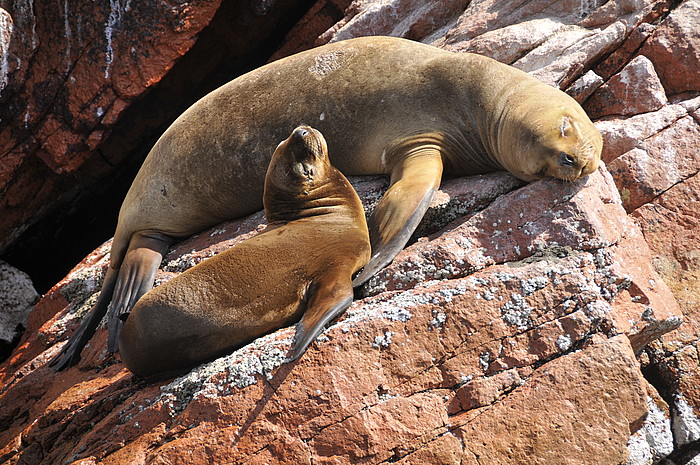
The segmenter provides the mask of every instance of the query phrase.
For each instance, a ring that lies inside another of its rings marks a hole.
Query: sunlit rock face
[[[279,55],[327,42],[371,34],[398,35],[452,50],[484,53],[520,68],[574,95],[590,113],[605,140],[603,163],[594,174],[572,183],[544,179],[526,185],[504,172],[444,181],[411,244],[359,291],[351,308],[327,329],[296,363],[285,362],[295,327],[281,329],[181,377],[146,384],[129,373],[117,356],[106,353],[106,330],[100,327],[77,366],[56,374],[47,365],[95,301],[109,257],[109,241],[85,258],[34,307],[20,345],[0,368],[0,458],[9,463],[334,463],[614,464],[689,463],[700,438],[700,370],[697,363],[700,334],[700,180],[700,87],[697,83],[698,36],[692,22],[700,10],[700,1],[688,0],[677,7],[663,2],[525,2],[516,8],[507,2],[466,1],[362,1],[346,2],[318,1],[281,44]],[[158,285],[197,263],[257,233],[265,226],[263,213],[224,223],[173,246],[155,280]],[[388,185],[384,177],[351,178],[369,214]],[[96,78],[119,75],[118,53],[107,69],[107,51],[95,52]],[[170,43],[170,36],[155,29],[154,40]],[[14,28],[30,28],[32,23],[14,21]],[[334,24],[332,11],[345,12]],[[17,74],[10,59],[10,80]],[[32,34],[23,39],[30,48]]]

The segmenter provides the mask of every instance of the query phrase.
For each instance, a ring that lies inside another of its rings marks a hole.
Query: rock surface
[[[530,450],[542,454],[536,463],[551,463],[553,453],[567,446],[582,451],[570,461],[579,464],[581,457],[597,456],[609,463],[624,463],[629,438],[644,424],[648,386],[633,353],[680,324],[680,313],[672,295],[650,265],[650,257],[637,227],[627,216],[610,176],[603,169],[583,182],[540,181],[525,186],[504,173],[450,181],[433,203],[429,219],[422,226],[432,239],[417,241],[364,289],[369,296],[357,301],[340,321],[329,328],[297,364],[284,363],[294,328],[284,329],[175,380],[146,385],[135,379],[105,348],[105,330],[100,328],[77,368],[54,374],[45,364],[95,300],[100,276],[106,265],[108,244],[99,249],[42,300],[31,315],[29,335],[0,373],[7,390],[0,400],[6,457],[58,462],[92,457],[105,463],[124,463],[142,456],[160,464],[183,459],[181,451],[188,450],[187,464],[226,458],[236,463],[376,463],[394,461],[409,463],[533,463]],[[248,219],[227,223],[183,242],[166,257],[158,282],[257,232],[263,223],[260,213]],[[383,179],[354,180],[370,212],[386,185]],[[477,258],[459,261],[452,257],[473,251]],[[461,212],[447,228],[435,233],[452,215]],[[496,217],[502,219],[502,234],[495,234]]]
[[[617,74],[612,77],[596,91],[592,98],[587,101],[588,114],[593,119],[614,115],[629,116],[656,111],[664,107],[667,102],[665,91],[650,60],[642,55],[635,58]]]
[[[30,274],[48,275],[42,264],[47,254],[55,262],[71,259],[71,264],[80,259],[67,254],[87,241],[93,248],[113,233],[118,208],[141,161],[162,131],[194,101],[229,78],[264,63],[295,17],[301,16],[309,1],[295,0],[224,2],[210,0],[151,2],[67,0],[54,4],[21,0],[0,8],[0,210],[0,257]],[[46,291],[66,270],[44,286]]]
[[[3,54],[2,89],[0,93],[2,129],[0,133],[0,155],[3,161],[0,177],[2,220],[0,224],[0,251],[17,237],[49,199],[67,191],[65,178],[72,175],[91,157],[129,104],[162,78],[172,67],[175,61],[192,47],[198,34],[211,20],[220,2],[203,0],[189,5],[163,4],[157,8],[149,4],[124,2],[101,3],[97,8],[90,2],[63,2],[59,8],[29,1],[14,2],[11,10],[2,12],[12,26]]]
[[[487,53],[570,91],[596,116],[605,140],[604,165],[587,179],[572,183],[544,180],[525,185],[504,173],[444,181],[412,244],[365,286],[347,313],[327,330],[297,363],[284,362],[294,328],[284,328],[181,377],[148,384],[136,380],[114,356],[106,353],[106,331],[100,327],[77,367],[55,374],[46,365],[94,302],[108,259],[109,242],[92,253],[37,303],[19,347],[0,368],[0,463],[337,463],[495,463],[604,463],[608,464],[693,463],[700,448],[700,301],[700,177],[700,100],[695,80],[698,31],[692,25],[698,1],[554,2],[527,1],[512,5],[487,0],[431,2],[355,0],[337,25],[325,26],[348,3],[319,2],[286,39],[281,55],[315,43],[368,34],[400,35],[454,50]],[[221,225],[180,243],[169,252],[157,277],[158,283],[262,230],[265,218],[259,213]],[[387,184],[381,178],[353,179],[369,213]]]
[[[8,346],[20,336],[23,328],[26,328],[29,314],[40,297],[34,288],[29,276],[0,260],[0,348]]]

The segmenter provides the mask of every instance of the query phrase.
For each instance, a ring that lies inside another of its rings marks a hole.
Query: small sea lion
[[[588,175],[598,167],[602,145],[601,136],[577,102],[562,92],[513,67],[479,55],[451,52],[408,40],[389,37],[364,37],[322,46],[276,61],[239,77],[202,98],[178,118],[159,139],[144,162],[122,205],[111,253],[111,262],[99,300],[91,314],[53,362],[57,369],[74,364],[115,294],[110,312],[110,350],[114,351],[123,313],[128,313],[140,296],[152,287],[154,274],[170,244],[226,220],[249,214],[261,208],[264,177],[272,146],[285,137],[287,130],[303,121],[313,125],[326,136],[334,166],[347,175],[389,174],[391,184],[369,221],[373,257],[352,283],[357,287],[390,262],[405,245],[424,214],[444,174],[462,176],[504,169],[526,181],[550,176],[570,181]]]
[[[263,232],[199,264],[164,284],[149,291],[137,302],[128,316],[118,339],[121,358],[132,373],[145,378],[177,373],[226,353],[272,331],[299,321],[290,355],[291,359],[299,358],[328,322],[346,310],[353,300],[352,275],[366,264],[370,256],[369,235],[361,202],[346,178],[329,163],[326,143],[320,132],[301,125],[275,151],[266,175],[263,199],[268,226]]]

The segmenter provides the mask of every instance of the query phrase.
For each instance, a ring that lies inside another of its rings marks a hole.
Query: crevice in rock
[[[700,440],[698,440],[679,447],[663,460],[659,462],[659,465],[689,465],[692,463],[697,463],[693,460],[700,457]]]
[[[628,211],[628,215],[633,215],[638,209],[643,208],[651,203],[656,199],[660,197],[677,186],[682,184],[700,173],[700,168],[698,170],[687,175],[681,177],[681,179],[673,183],[664,189],[658,191],[654,193],[654,199],[651,201],[643,204],[633,210]]]
[[[650,363],[641,365],[641,372],[643,376],[655,389],[668,406],[669,410],[669,417],[672,425],[671,429],[671,433],[674,437],[674,451],[658,464],[661,465],[684,465],[690,462],[693,457],[700,453],[700,441],[698,441],[678,447],[676,437],[675,428],[673,428],[674,414],[676,407],[674,399],[674,394],[677,390],[674,381],[664,374],[660,361],[647,349],[647,353],[650,359]],[[693,450],[695,455],[689,455]]]
[[[21,337],[26,328],[24,326],[17,324],[15,335],[12,341],[8,341],[0,340],[0,361],[7,359],[11,354],[12,350],[19,344]]]
[[[54,182],[67,187],[58,204],[25,230],[2,255],[2,259],[30,275],[38,291],[43,294],[88,253],[113,235],[119,208],[132,180],[146,155],[157,138],[178,115],[201,96],[239,75],[266,63],[283,41],[285,36],[314,3],[312,0],[276,2],[275,9],[264,20],[233,2],[223,2],[209,25],[198,35],[196,43],[144,97],[134,102],[124,111],[106,139],[77,172],[59,176]],[[238,36],[245,33],[244,27],[259,29],[257,42],[241,44]]]

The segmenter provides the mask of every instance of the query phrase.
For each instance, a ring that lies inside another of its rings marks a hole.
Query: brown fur
[[[368,233],[362,206],[356,193],[342,174],[330,165],[322,135],[310,128],[299,128],[277,148],[268,171],[264,199],[269,225],[264,232],[190,269],[168,282],[151,290],[138,301],[123,328],[119,341],[121,357],[131,371],[143,377],[176,372],[226,353],[260,336],[303,319],[297,331],[292,358],[298,357],[322,329],[328,312],[342,313],[352,299],[351,276],[367,262],[370,250]],[[299,131],[307,131],[304,143],[297,140]],[[338,303],[345,303],[343,309],[335,308]]]

